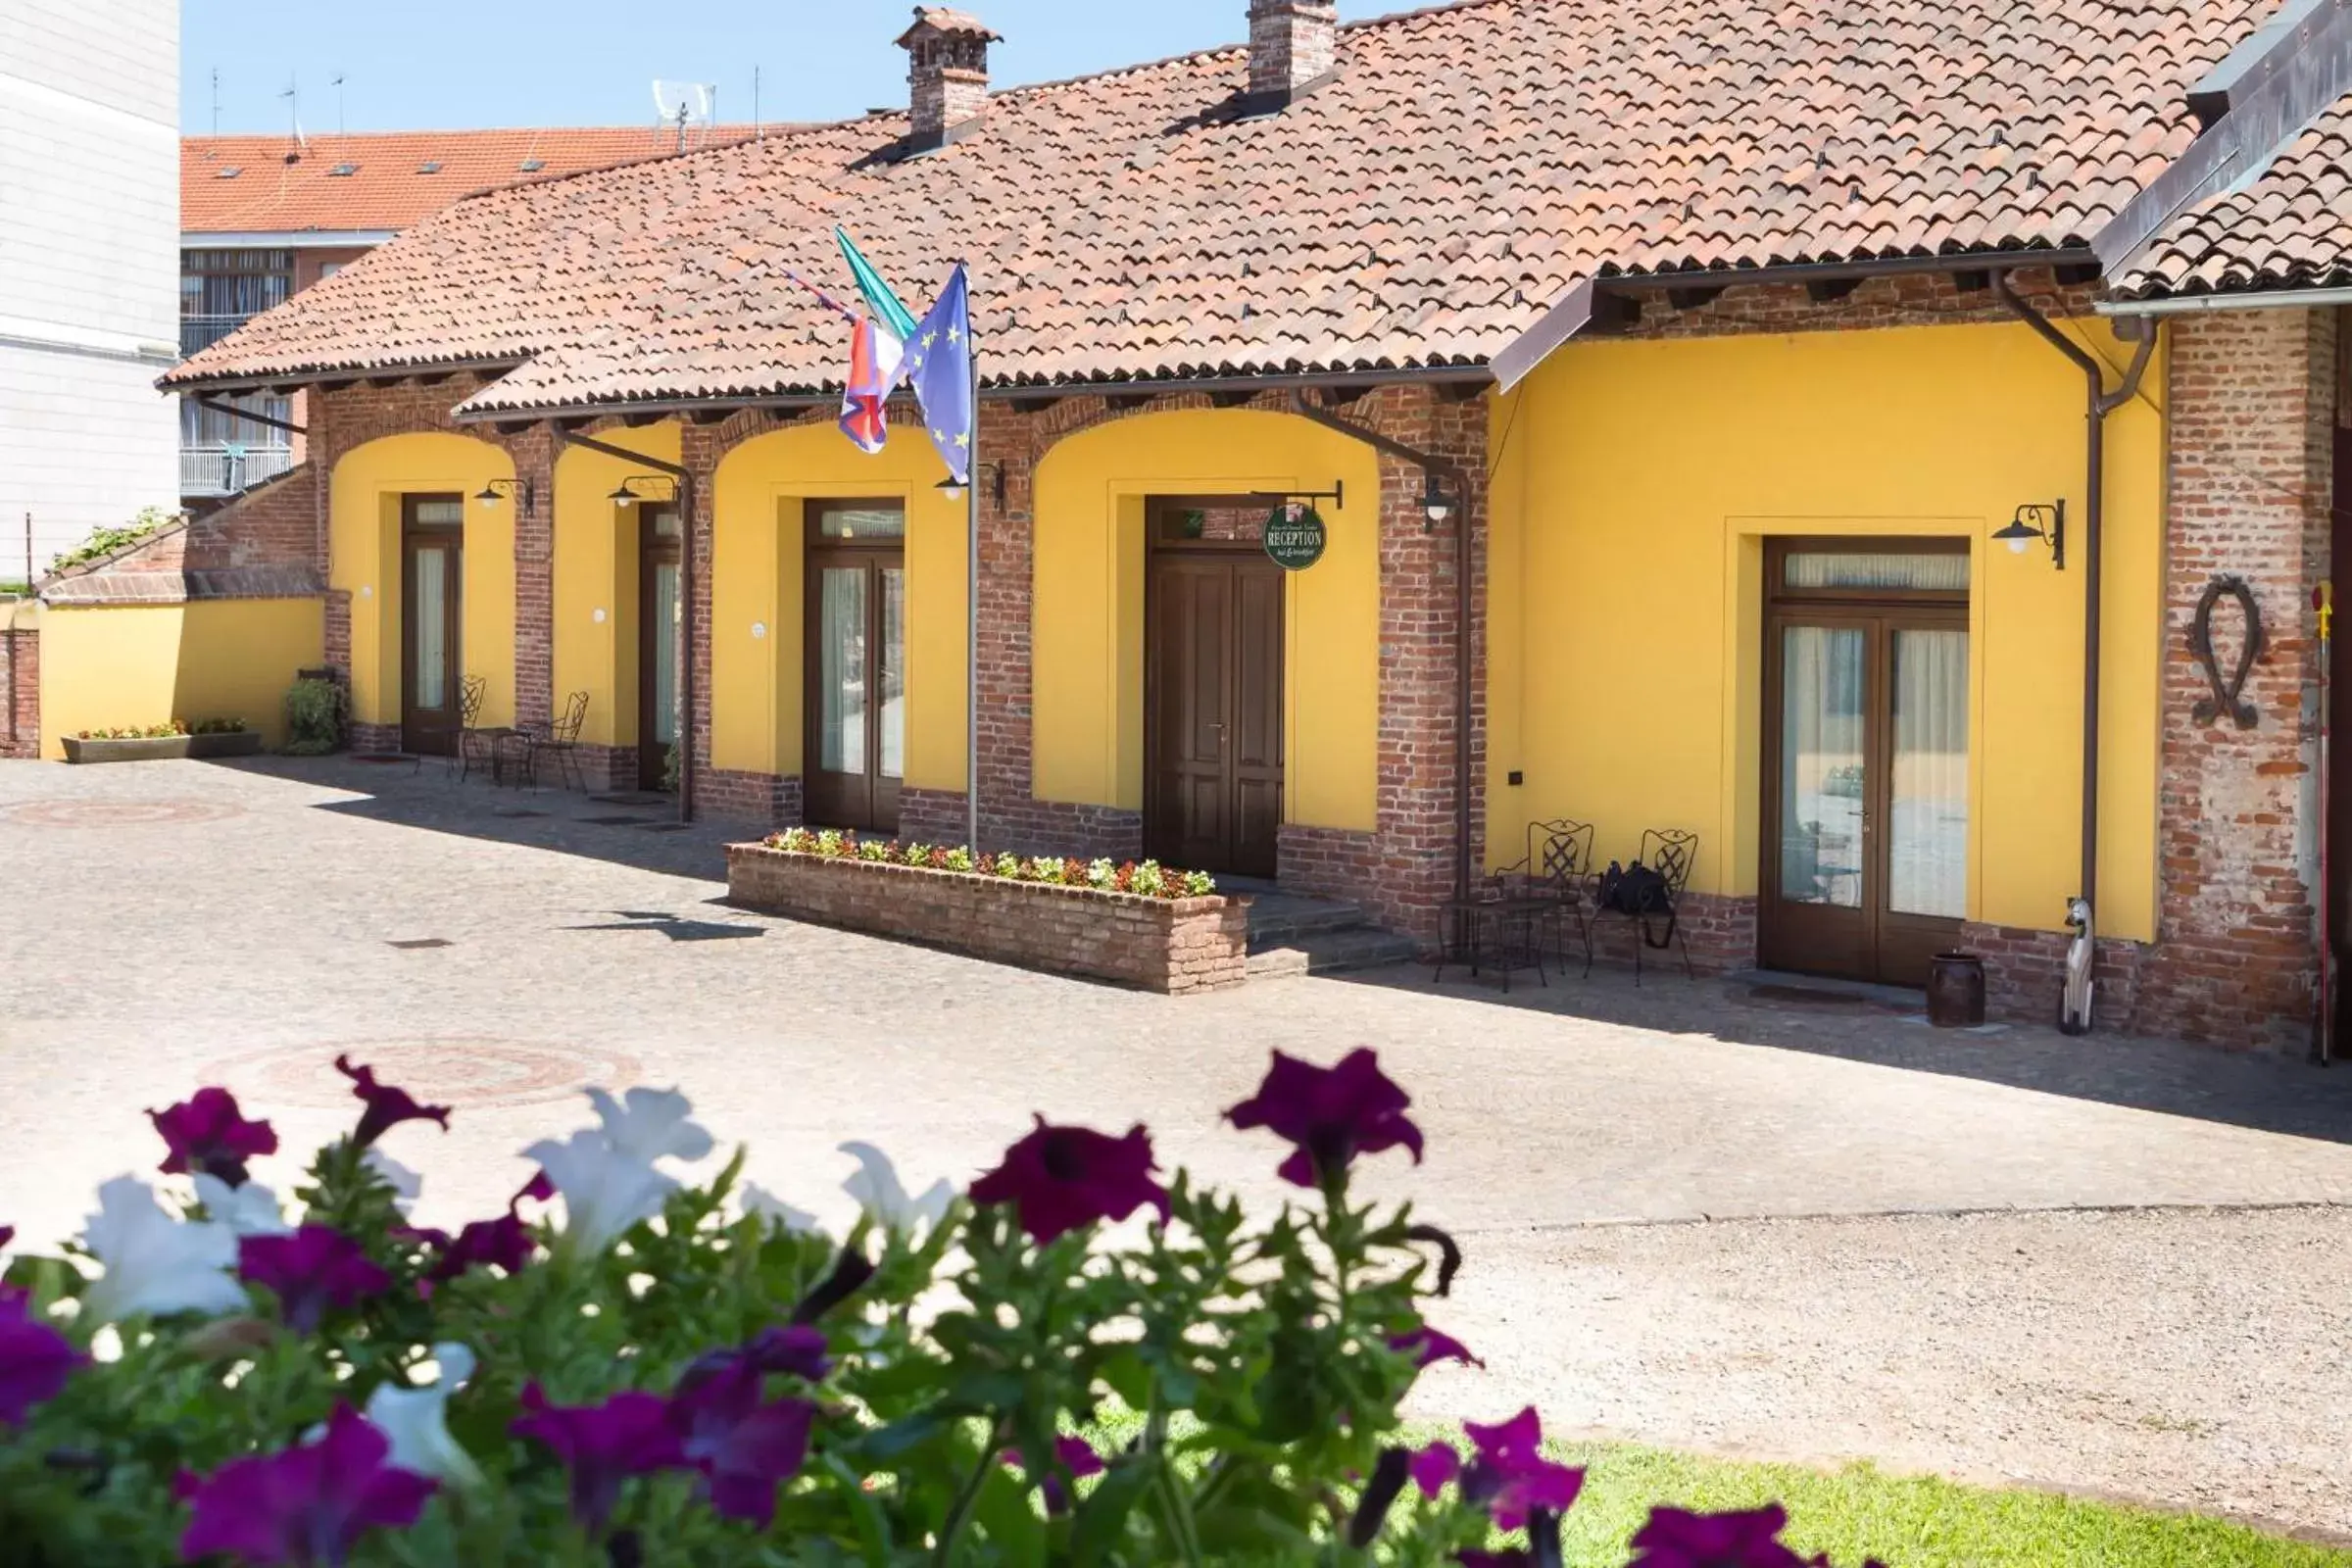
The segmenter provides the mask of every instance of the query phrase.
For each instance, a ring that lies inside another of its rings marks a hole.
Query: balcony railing
[[[250,320],[255,313],[184,315],[180,317],[180,350],[183,358],[194,355]]]
[[[294,466],[291,450],[287,447],[212,445],[180,449],[180,492],[183,497],[215,497],[231,495],[286,472]]]

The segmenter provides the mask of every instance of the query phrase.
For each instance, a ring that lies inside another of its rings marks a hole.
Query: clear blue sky
[[[768,121],[835,119],[905,102],[905,55],[891,44],[912,18],[904,0],[182,0],[182,126],[191,133],[213,129],[217,68],[220,130],[268,132],[288,126],[288,80],[298,83],[301,120],[310,132],[335,130],[339,106],[350,130],[653,122],[650,83],[656,77],[715,83],[721,120],[751,119],[755,66],[760,69],[760,114]],[[963,0],[1004,38],[991,58],[999,86],[1062,77],[1246,38],[1247,0]],[[1411,0],[1341,0],[1342,17],[1351,20],[1410,8]]]

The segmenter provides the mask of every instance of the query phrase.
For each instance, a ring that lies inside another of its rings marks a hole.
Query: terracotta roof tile
[[[180,212],[182,232],[376,231],[406,228],[468,194],[536,178],[549,178],[674,154],[676,131],[644,124],[632,127],[575,127],[375,132],[308,136],[299,151],[284,134],[196,135],[181,139]],[[726,126],[696,133],[697,147],[735,142],[753,135],[751,126]],[[332,171],[347,165],[354,172],[338,175]]]
[[[926,157],[896,158],[905,117],[878,116],[654,164],[495,192],[446,212],[189,361],[174,377],[201,380],[480,360],[527,361],[466,405],[474,413],[613,402],[814,394],[839,381],[845,335],[784,273],[843,285],[829,225],[842,220],[918,310],[959,255],[970,260],[987,376],[1029,384],[1480,363],[1523,332],[1567,288],[1593,274],[2082,245],[2194,134],[2184,90],[2257,24],[2271,0],[2107,0],[2063,8],[2030,0],[1468,0],[1345,28],[1338,78],[1273,117],[1235,120],[1247,53],[1230,48],[993,96],[982,132]]]
[[[2352,97],[2323,116],[2248,184],[2210,197],[2180,214],[2131,259],[2113,280],[2117,293],[2129,297],[2352,285]]]

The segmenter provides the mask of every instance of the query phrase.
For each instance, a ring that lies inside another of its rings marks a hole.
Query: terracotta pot
[[[1982,1026],[1986,1016],[1986,979],[1983,957],[1963,951],[1936,955],[1931,961],[1927,990],[1928,1017],[1932,1026],[1948,1029]]]

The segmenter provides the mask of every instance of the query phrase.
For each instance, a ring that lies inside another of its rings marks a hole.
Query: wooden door
[[[670,788],[670,754],[679,734],[678,695],[682,526],[677,509],[640,506],[640,538],[638,642],[638,785],[644,791]]]
[[[1285,573],[1251,544],[1165,537],[1156,522],[1146,589],[1146,853],[1171,864],[1231,874],[1269,877],[1275,874],[1283,787],[1283,676]]]
[[[809,824],[894,835],[898,830],[906,737],[906,587],[904,504],[893,501],[811,501],[807,517],[805,642],[804,812]]]
[[[462,636],[463,577],[463,497],[455,495],[403,497],[401,702],[404,750],[424,755],[455,756],[461,716],[460,699],[464,670]]]
[[[1967,557],[1945,545],[1917,541],[1794,541],[1770,552],[1776,599],[1766,619],[1761,957],[1768,967],[1915,987],[1925,985],[1930,958],[1955,944],[1965,912],[1970,824]]]

